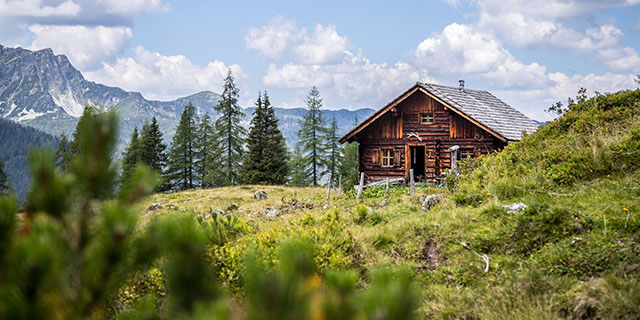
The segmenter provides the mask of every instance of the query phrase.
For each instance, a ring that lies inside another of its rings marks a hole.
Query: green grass
[[[273,186],[244,186],[190,191],[149,197],[140,207],[141,212],[158,198],[167,198],[162,210],[143,214],[143,224],[159,215],[205,215],[212,209],[222,209],[237,206],[231,214],[245,221],[251,230],[212,250],[211,264],[230,291],[235,292],[240,305],[243,298],[241,261],[249,248],[257,248],[269,266],[277,266],[275,248],[287,239],[301,237],[311,238],[316,248],[315,258],[320,276],[335,269],[352,269],[359,275],[359,286],[368,286],[367,274],[381,267],[409,268],[422,298],[420,312],[422,317],[442,319],[636,318],[639,311],[640,239],[640,90],[599,96],[576,105],[567,114],[519,142],[511,144],[502,152],[486,157],[467,165],[462,176],[449,179],[447,188],[420,188],[411,196],[406,188],[394,187],[388,198],[380,188],[369,189],[361,201],[350,192],[326,200],[326,190],[322,188],[293,188]],[[439,193],[441,202],[428,212],[421,211],[418,197]],[[290,208],[276,218],[267,218],[257,213],[267,207]],[[500,206],[522,201],[529,207],[522,212],[508,213]],[[270,197],[265,200],[254,200],[251,195],[258,189],[265,189]],[[489,272],[484,272],[485,263],[476,253],[490,258]],[[381,208],[377,205],[385,198],[390,204]],[[289,206],[294,201],[302,205]]]

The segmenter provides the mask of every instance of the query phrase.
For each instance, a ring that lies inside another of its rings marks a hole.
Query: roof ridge
[[[416,82],[420,85],[432,86],[436,86],[441,87],[452,89],[458,89],[461,87],[457,86],[450,86],[434,83],[429,83],[421,81]],[[488,90],[473,89],[465,87],[464,89],[465,91],[484,92],[489,92]]]

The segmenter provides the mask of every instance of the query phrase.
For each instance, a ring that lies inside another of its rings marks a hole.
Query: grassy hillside
[[[380,188],[367,188],[364,200],[357,200],[351,192],[325,201],[326,189],[247,186],[204,190],[152,196],[139,206],[141,211],[155,203],[164,208],[142,214],[143,225],[157,216],[178,215],[206,216],[216,208],[242,220],[222,236],[210,232],[211,248],[209,260],[226,287],[238,297],[237,309],[242,309],[243,283],[242,257],[251,249],[257,250],[267,266],[278,268],[276,247],[288,238],[301,237],[312,239],[319,274],[324,275],[331,269],[351,269],[357,273],[359,287],[369,287],[369,270],[390,267],[411,270],[420,298],[419,309],[422,317],[444,319],[638,318],[640,307],[640,174],[640,90],[598,96],[573,106],[565,115],[498,153],[464,165],[464,175],[449,178],[446,188],[419,188],[414,196],[405,188],[395,187],[388,198]],[[441,201],[429,211],[422,211],[419,196],[438,194]],[[126,301],[152,289],[133,285],[127,291],[135,294],[121,298]],[[526,204],[526,210],[509,213],[501,206],[520,202]],[[259,213],[267,207],[282,209],[280,216],[269,218]],[[251,197],[257,189],[265,189],[270,197],[265,200],[256,200]],[[489,258],[489,270],[485,272],[486,264],[483,255]],[[379,206],[382,200],[387,200],[389,205]],[[202,228],[211,225],[204,220]]]

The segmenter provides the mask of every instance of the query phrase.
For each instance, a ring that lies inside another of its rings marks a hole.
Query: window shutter
[[[394,150],[394,166],[399,166],[401,165],[400,154],[400,150]]]
[[[380,149],[375,149],[373,152],[372,159],[372,163],[375,165],[380,165],[381,158],[380,153]]]

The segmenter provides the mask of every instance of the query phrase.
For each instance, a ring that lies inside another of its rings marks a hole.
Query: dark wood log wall
[[[360,152],[359,171],[365,173],[366,180],[375,180],[387,177],[400,176],[408,177],[409,165],[407,161],[409,154],[409,146],[425,146],[425,171],[427,179],[435,179],[437,175],[451,167],[451,162],[449,148],[456,145],[463,149],[472,149],[476,157],[502,148],[505,144],[484,130],[450,110],[439,102],[420,91],[416,91],[388,112],[376,120],[357,134],[355,138],[360,144]],[[385,167],[373,162],[373,152],[383,149],[392,149],[400,152],[400,163],[394,163],[394,167]],[[430,124],[424,124],[420,122],[420,113],[433,113],[434,122]],[[415,135],[419,136],[423,140],[417,139]]]

